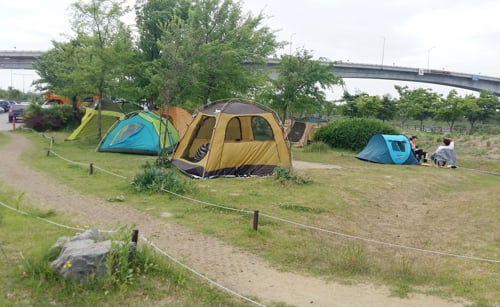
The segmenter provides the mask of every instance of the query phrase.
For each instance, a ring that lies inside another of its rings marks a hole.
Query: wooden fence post
[[[138,231],[139,233],[138,229],[134,229],[132,234],[132,238],[131,241],[136,244],[137,244],[138,240]]]
[[[130,262],[132,261],[135,255],[137,250],[138,234],[138,229],[134,229],[132,235],[130,247],[129,251],[128,260]]]
[[[258,230],[258,226],[259,212],[260,211],[256,210],[254,211],[253,226],[253,230],[256,231]]]

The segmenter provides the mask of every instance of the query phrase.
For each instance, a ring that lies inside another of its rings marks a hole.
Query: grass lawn
[[[345,151],[293,149],[293,159],[339,165],[338,169],[317,169],[293,170],[300,176],[310,178],[309,184],[280,184],[271,177],[236,179],[223,178],[207,180],[185,179],[190,185],[189,197],[238,209],[259,210],[262,214],[326,230],[321,232],[261,215],[258,232],[252,231],[252,215],[204,205],[163,193],[136,193],[129,184],[131,178],[142,171],[142,166],[147,162],[154,163],[156,157],[94,152],[95,143],[80,141],[65,142],[66,133],[53,134],[55,142],[53,150],[62,156],[85,165],[91,163],[127,178],[123,179],[98,171],[90,177],[87,167],[71,164],[53,155],[46,156],[49,140],[30,132],[23,132],[34,144],[22,158],[31,166],[75,189],[107,199],[124,199],[123,206],[128,205],[158,216],[169,213],[173,222],[221,239],[265,258],[283,270],[306,273],[346,283],[367,282],[390,285],[394,295],[404,297],[413,291],[446,297],[461,296],[480,306],[495,306],[500,304],[500,264],[466,258],[438,255],[434,251],[470,257],[500,260],[500,228],[498,224],[500,213],[500,177],[479,171],[500,173],[499,136],[456,136],[456,149],[460,167],[456,169],[439,169],[430,167],[383,165],[360,161],[354,158],[355,153]],[[418,136],[420,145],[430,152],[438,145],[441,135],[423,134]],[[419,250],[401,248],[393,245],[411,247]],[[0,133],[0,146],[5,142]],[[339,233],[355,237],[340,236]],[[389,246],[380,242],[394,244]]]

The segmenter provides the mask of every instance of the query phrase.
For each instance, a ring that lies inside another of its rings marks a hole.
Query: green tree
[[[379,113],[382,108],[382,101],[380,97],[378,96],[371,96],[365,95],[363,96],[359,96],[356,100],[356,105],[362,117],[368,118],[371,117],[375,117]]]
[[[170,52],[167,44],[171,43],[179,45],[183,40],[172,41],[166,31],[179,31],[181,21],[187,22],[191,1],[183,0],[149,0],[138,2],[135,8],[136,14],[136,22],[139,34],[137,45],[137,60],[134,66],[134,79],[136,92],[133,100],[139,100],[145,98],[150,104],[154,104],[159,97],[162,90],[161,80],[164,79],[162,68],[169,64],[164,62],[176,51]],[[163,52],[168,52],[172,53],[168,56],[164,56],[163,60],[159,60]]]
[[[191,71],[192,67],[195,63],[192,60],[196,57],[197,49],[195,46],[197,42],[193,38],[190,34],[190,29],[183,19],[175,17],[167,23],[163,24],[163,35],[158,44],[161,50],[161,54],[159,58],[154,61],[156,70],[155,78],[151,79],[151,84],[159,90],[159,98],[167,107],[176,104],[180,104],[181,97],[186,97],[185,93],[189,93],[193,85],[197,83],[195,76]]]
[[[185,0],[151,0],[145,1],[143,0],[138,2],[135,8],[136,16],[136,22],[139,33],[138,47],[145,61],[152,61],[159,58],[161,54],[161,47],[157,44],[164,35],[165,27],[168,27],[170,22],[175,19],[179,18],[182,20],[187,21],[191,1]]]
[[[85,55],[82,51],[82,45],[77,39],[73,39],[68,42],[60,42],[52,41],[53,48],[43,54],[35,61],[34,66],[40,78],[34,82],[39,90],[46,92],[50,90],[60,95],[72,98],[73,105],[73,109],[77,108],[76,104],[77,98],[80,94],[88,94],[88,84],[86,78],[80,78],[79,74],[74,73],[75,67],[79,67],[85,60]]]
[[[24,93],[19,90],[12,87],[12,86],[8,86],[7,90],[1,90],[0,88],[0,97],[1,97],[5,99],[17,101],[36,101],[36,98],[33,93]]]
[[[381,108],[379,108],[377,114],[376,113],[376,118],[383,121],[384,122],[387,120],[391,120],[393,119],[395,115],[397,110],[395,101],[392,99],[390,95],[387,94],[382,97],[381,102]]]
[[[51,89],[61,95],[71,97],[76,109],[76,99],[78,95],[94,96],[97,92],[100,98],[98,102],[98,119],[97,138],[101,139],[101,105],[106,93],[110,96],[120,96],[124,93],[129,93],[134,89],[131,85],[132,76],[130,67],[133,60],[133,49],[130,29],[120,20],[129,10],[124,1],[110,0],[91,0],[87,2],[81,1],[73,4],[72,29],[76,35],[67,42],[52,42],[53,48],[39,57],[35,64],[35,68],[41,77],[37,82],[38,89],[46,90]]]
[[[101,139],[101,105],[106,93],[113,90],[118,92],[120,88],[125,88],[129,83],[127,69],[133,56],[131,34],[129,28],[120,20],[130,10],[123,0],[91,0],[87,2],[81,1],[73,4],[73,11],[72,28],[76,35],[76,40],[79,44],[78,49],[80,63],[73,70],[68,77],[71,82],[82,84],[89,91],[93,93],[99,93],[97,138]]]
[[[448,123],[451,133],[453,130],[453,128],[456,121],[464,117],[466,109],[465,99],[459,96],[456,90],[451,90],[445,99],[440,100],[435,106],[434,113],[434,118],[445,121]]]
[[[293,55],[282,55],[277,69],[278,75],[277,79],[271,80],[269,85],[264,91],[263,97],[268,101],[271,107],[280,110],[283,119],[286,119],[288,114],[299,113],[306,111],[313,112],[321,108],[326,102],[325,90],[342,83],[341,79],[335,76],[331,72],[333,63],[327,66],[322,64],[326,59],[313,60],[312,54],[306,50],[299,50]]]
[[[189,8],[184,2],[157,25],[148,24],[143,27],[158,27],[161,33],[157,46],[159,50],[158,56],[148,73],[148,78],[152,88],[148,91],[148,95],[156,95],[155,99],[161,99],[160,106],[168,103],[189,107],[198,106],[212,100],[238,96],[245,96],[254,91],[264,80],[262,72],[246,67],[244,62],[261,63],[274,52],[280,44],[276,41],[274,33],[267,27],[261,25],[263,18],[262,14],[254,16],[242,12],[241,5],[230,0],[200,0],[189,2]],[[164,0],[165,4],[172,1]],[[154,1],[159,4],[160,0]]]
[[[500,105],[500,100],[495,94],[490,91],[482,91],[477,99],[471,95],[466,96],[465,108],[466,110],[465,116],[470,124],[470,132],[473,133],[475,123],[482,121],[486,121],[494,116],[499,113]]]
[[[395,86],[395,88],[398,92],[400,96],[397,104],[398,114],[404,126],[405,119],[412,118],[420,121],[420,128],[423,129],[423,121],[433,115],[433,106],[439,102],[440,96],[429,89],[417,88],[419,89],[411,90],[406,86],[403,87],[399,86]]]
[[[341,101],[343,102],[343,105],[341,105],[341,109],[342,115],[353,118],[354,117],[361,117],[361,114],[356,103],[357,99],[362,96],[367,96],[369,95],[365,93],[361,93],[352,95],[347,91],[344,91]]]

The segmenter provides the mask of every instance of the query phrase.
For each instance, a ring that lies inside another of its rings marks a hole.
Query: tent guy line
[[[394,243],[386,242],[374,239],[366,238],[325,229],[296,222],[266,214],[260,213],[261,216],[273,219],[297,226],[340,236],[351,239],[358,240],[370,243],[404,249],[426,253],[437,255],[446,256],[470,260],[494,263],[500,263],[500,260],[477,257],[461,255],[457,254],[437,251],[412,247]],[[207,202],[184,196],[163,188],[161,190],[178,197],[194,202],[228,210],[252,214],[255,212],[245,209],[238,209]],[[82,165],[81,163],[72,161],[59,155],[56,156],[66,161],[78,165]],[[52,153],[52,147],[48,150]],[[123,176],[115,175],[123,178],[127,178]],[[48,138],[45,134],[41,134],[45,137]],[[112,172],[108,172],[109,174],[113,174]],[[51,147],[53,143],[51,140]]]

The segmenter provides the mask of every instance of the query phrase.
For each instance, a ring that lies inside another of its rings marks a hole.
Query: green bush
[[[334,148],[339,148],[357,151],[363,149],[374,134],[401,134],[396,128],[383,123],[379,120],[359,118],[349,118],[347,119],[341,119],[319,128],[315,133],[315,140],[323,142]]]
[[[145,191],[158,192],[162,190],[160,189],[165,189],[175,193],[182,193],[186,192],[187,186],[187,182],[181,178],[169,168],[163,168],[157,165],[153,165],[147,162],[144,168],[144,172],[136,175],[131,183],[136,191],[141,192]]]
[[[26,109],[24,121],[26,126],[40,132],[47,131],[57,131],[67,129],[75,129],[80,123],[83,113],[81,110],[75,110],[70,106],[55,106],[48,108],[43,108],[39,105],[33,104]]]

